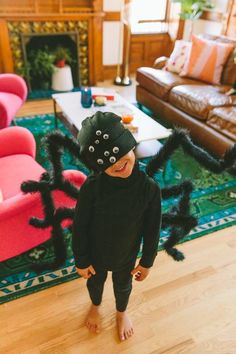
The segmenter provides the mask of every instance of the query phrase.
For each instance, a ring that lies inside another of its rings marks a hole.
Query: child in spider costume
[[[39,181],[27,181],[22,184],[21,188],[24,193],[40,193],[43,206],[44,217],[40,219],[36,217],[32,217],[28,222],[36,228],[46,228],[51,226],[51,234],[55,255],[55,261],[48,263],[41,263],[32,266],[34,270],[38,271],[57,268],[63,264],[67,258],[67,249],[64,240],[62,222],[66,219],[74,219],[75,208],[56,208],[53,196],[53,191],[59,189],[75,200],[80,198],[80,190],[64,178],[62,171],[63,169],[61,158],[62,156],[62,149],[67,149],[72,155],[81,159],[81,155],[85,163],[94,171],[101,171],[116,163],[117,157],[121,157],[118,150],[112,150],[112,155],[106,156],[109,149],[105,150],[106,154],[102,158],[98,157],[94,164],[89,164],[92,160],[93,151],[88,150],[83,152],[83,146],[86,146],[86,134],[84,137],[80,135],[80,139],[79,143],[71,137],[63,135],[60,131],[56,131],[49,134],[45,137],[45,144],[48,156],[52,166],[50,170],[42,175]],[[161,190],[162,199],[178,197],[178,201],[174,200],[171,209],[162,214],[161,229],[168,229],[168,236],[166,240],[163,244],[163,248],[173,259],[178,261],[184,259],[184,255],[174,247],[178,242],[182,240],[197,223],[196,218],[190,214],[190,195],[193,189],[191,181],[185,181],[180,184],[166,187]],[[190,155],[206,168],[214,173],[220,173],[226,170],[236,176],[235,164],[236,158],[236,143],[232,148],[227,151],[222,159],[215,158],[198,146],[192,142],[186,131],[180,130],[174,130],[173,133],[167,140],[154,158],[148,164],[146,170],[147,175],[151,177],[168,161],[173,153],[181,146],[186,153]],[[94,140],[94,145],[90,145],[94,148],[100,144],[101,135],[96,135],[100,138]],[[129,134],[130,150],[134,147],[136,143]],[[86,272],[87,276],[91,278],[93,269],[89,268]],[[158,208],[156,216],[158,221],[160,211]],[[134,165],[134,172],[136,171],[137,165]],[[128,331],[128,334],[132,334],[132,329]],[[124,154],[128,151],[121,150]],[[139,277],[140,273],[136,273],[140,281]],[[95,140],[99,140],[98,145]],[[96,152],[101,152],[97,148]],[[75,258],[77,258],[75,249]],[[95,326],[91,327],[95,330]],[[121,170],[124,168],[120,166]]]
[[[103,289],[108,271],[112,271],[112,278],[116,303],[118,331],[121,340],[128,339],[133,333],[133,327],[126,313],[126,309],[131,291],[133,274],[138,282],[146,278],[157,254],[161,221],[161,198],[160,189],[157,183],[140,170],[135,160],[134,150],[136,142],[132,135],[121,123],[119,117],[112,113],[97,112],[95,115],[84,120],[78,136],[81,158],[87,167],[96,172],[90,175],[80,189],[79,199],[75,211],[72,238],[73,251],[78,274],[87,280],[87,286],[92,303],[86,322],[88,328],[94,332],[99,332],[100,328],[99,313],[99,306],[102,300]],[[135,263],[143,237],[142,256],[135,268]]]

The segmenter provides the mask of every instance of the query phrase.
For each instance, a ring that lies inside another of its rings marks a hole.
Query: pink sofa
[[[26,84],[23,78],[18,75],[14,74],[9,74],[0,74],[0,129],[4,128],[10,125],[11,122],[14,118],[16,113],[25,101],[27,96],[27,92],[28,92]]]
[[[45,170],[35,160],[36,144],[33,136],[30,131],[22,127],[9,127],[4,129],[0,130],[0,188],[3,200],[0,203],[0,261],[16,256],[46,241],[50,238],[50,234],[51,228],[43,229],[36,228],[28,224],[30,217],[34,216],[43,218],[42,205],[39,193],[33,194],[22,194],[20,187],[22,182],[28,180],[39,180],[40,176]],[[64,192],[56,190],[54,194],[55,205],[63,207],[75,207],[75,201],[64,194]],[[65,178],[78,187],[85,181],[86,177],[82,172],[67,169],[64,173]]]

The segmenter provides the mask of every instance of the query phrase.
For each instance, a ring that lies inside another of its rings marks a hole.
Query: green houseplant
[[[177,2],[181,4],[181,7],[180,18],[184,20],[195,20],[199,18],[202,14],[204,9],[212,9],[215,7],[214,6],[211,0],[201,0],[197,1],[193,0],[172,0],[172,2]]]
[[[63,46],[58,46],[53,52],[53,54],[55,58],[55,66],[60,68],[64,67],[66,63],[69,64],[73,63],[72,62],[71,53],[68,48],[62,47]]]
[[[37,85],[44,89],[48,89],[50,87],[51,83],[51,77],[54,70],[55,55],[51,53],[46,45],[45,48],[41,49],[36,49],[31,51],[28,58],[29,60],[29,66],[28,73],[31,80],[33,87],[37,82]]]

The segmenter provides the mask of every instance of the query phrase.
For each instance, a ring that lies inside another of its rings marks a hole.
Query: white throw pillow
[[[191,42],[183,40],[177,40],[176,39],[174,48],[165,66],[164,65],[164,70],[169,71],[175,73],[180,73],[183,69],[186,60],[188,56],[191,49]]]

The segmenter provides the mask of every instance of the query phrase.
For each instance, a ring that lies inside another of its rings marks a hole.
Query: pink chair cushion
[[[3,73],[5,74],[0,74],[0,91],[3,92],[12,93],[20,97],[22,101],[26,100],[28,90],[27,87],[25,80],[20,76],[16,74],[10,73]]]
[[[23,100],[18,96],[14,94],[10,93],[0,92],[0,129],[5,127],[9,125],[11,121],[15,116],[16,113],[19,109],[23,103]]]
[[[0,187],[2,191],[3,196],[3,200],[10,198],[17,195],[19,193],[21,193],[20,186],[23,181],[30,180],[39,180],[41,174],[46,171],[32,158],[28,155],[22,154],[9,155],[11,156],[2,157],[0,160]]]
[[[29,224],[29,219],[33,216],[40,218],[44,217],[43,207],[42,205],[40,193],[27,194],[23,195],[22,193],[0,203],[0,261],[3,261],[15,256],[19,255],[48,240],[51,236],[51,226],[45,229],[35,228]],[[56,206],[71,207],[75,207],[76,200],[69,197],[63,192],[56,189],[53,193]],[[74,185],[80,187],[86,179],[86,176],[82,173],[78,171],[67,170],[63,172],[64,177]],[[29,179],[27,175],[27,180]],[[64,227],[65,222],[63,224]]]
[[[27,129],[23,127],[17,126],[12,126],[0,130],[0,158],[7,156],[18,154],[25,154],[30,156],[35,159],[36,151],[36,143],[33,134]]]

